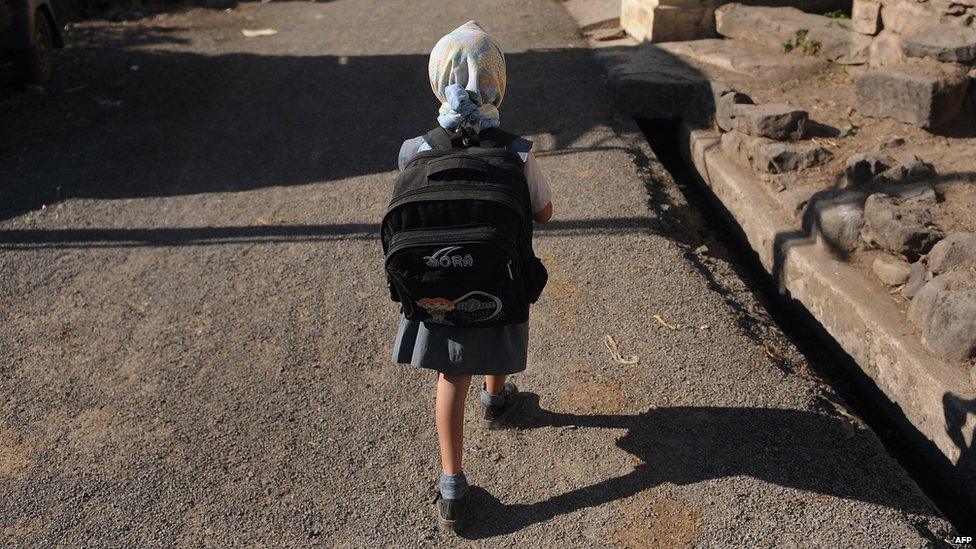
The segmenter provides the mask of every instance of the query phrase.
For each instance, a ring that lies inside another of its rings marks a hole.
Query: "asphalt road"
[[[194,9],[122,23],[84,23],[73,29],[54,83],[44,92],[21,92],[5,81],[0,92],[0,536],[9,547],[385,546],[674,547],[925,547],[947,533],[948,525],[868,429],[848,412],[772,322],[648,148],[635,125],[612,110],[600,73],[559,2],[532,0],[473,1],[343,1],[241,4],[234,9]],[[509,93],[502,107],[503,127],[529,136],[553,185],[556,221],[538,232],[536,248],[550,268],[551,282],[532,315],[529,369],[516,380],[528,394],[511,430],[486,433],[469,417],[466,470],[476,489],[467,539],[444,538],[434,530],[432,499],[438,466],[432,416],[434,378],[430,373],[388,363],[398,310],[386,297],[376,230],[390,192],[399,143],[432,127],[437,106],[426,81],[426,55],[437,38],[468,19],[477,19],[498,37],[508,53]],[[618,364],[603,344],[608,333],[638,364]],[[245,39],[240,30],[277,28],[276,36]]]

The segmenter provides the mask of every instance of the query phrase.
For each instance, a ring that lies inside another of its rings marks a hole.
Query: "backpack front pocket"
[[[405,317],[411,320],[463,327],[485,326],[523,322],[528,318],[528,307],[515,246],[513,242],[490,227],[413,231],[400,232],[391,240],[386,265],[387,273],[400,299]]]

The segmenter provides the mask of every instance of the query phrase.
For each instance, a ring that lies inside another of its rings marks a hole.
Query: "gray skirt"
[[[462,375],[509,375],[526,369],[528,338],[528,322],[518,324],[480,328],[464,328],[410,321],[401,316],[398,327],[392,358],[394,362],[432,369],[442,373]]]

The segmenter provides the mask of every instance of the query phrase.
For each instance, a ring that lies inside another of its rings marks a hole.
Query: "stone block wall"
[[[933,57],[940,61],[968,62],[952,52],[938,51],[939,45],[920,45],[912,38],[930,31],[936,35],[952,32],[960,28],[972,28],[976,17],[976,0],[929,0],[922,2],[915,0],[854,0],[852,17],[855,30],[875,37],[870,54],[870,65],[877,67],[902,63],[906,58],[906,51],[914,57]],[[969,57],[976,55],[976,51],[970,51]]]
[[[622,0],[621,13],[621,25],[628,34],[641,41],[654,42],[666,42],[691,40],[715,37],[715,21],[714,14],[715,8],[737,0]],[[779,7],[793,7],[812,13],[823,13],[835,10],[850,10],[853,0],[739,0],[740,4]]]

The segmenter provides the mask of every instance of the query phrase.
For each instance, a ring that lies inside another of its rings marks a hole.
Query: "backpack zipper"
[[[517,248],[506,238],[480,227],[469,229],[454,230],[459,236],[454,239],[444,239],[441,243],[448,244],[465,245],[487,243],[497,244],[504,248],[510,257],[518,258]],[[428,237],[432,234],[438,236],[443,234],[445,230],[416,230],[409,233],[397,233],[391,240],[387,254],[386,265],[388,266],[394,254],[406,248],[420,245],[429,246],[429,241]],[[510,279],[514,281],[514,275],[511,266],[513,262],[510,258],[507,262],[507,267]]]
[[[449,238],[441,241],[446,244],[475,244],[487,242],[498,243],[515,256],[516,248],[507,237],[498,235],[493,231],[484,227],[475,227],[464,229],[416,229],[397,233],[391,239],[388,254],[389,256],[403,248],[418,244],[429,245],[428,236],[440,236],[449,231],[456,234],[458,238]]]
[[[514,192],[501,186],[487,187],[483,184],[454,183],[449,190],[441,187],[425,187],[404,192],[395,200],[389,204],[387,215],[396,208],[408,203],[425,200],[417,196],[433,192],[442,193],[441,197],[434,199],[425,199],[432,201],[442,201],[462,199],[475,199],[491,201],[506,205],[516,211],[524,222],[527,218],[523,205],[514,195]],[[479,196],[474,198],[467,196],[473,192],[488,193],[499,195],[494,197]]]
[[[432,149],[419,152],[414,155],[403,169],[411,167],[419,160],[429,158],[444,157],[450,154],[461,152],[466,153],[472,149],[461,149],[458,148],[449,150],[440,150]],[[510,151],[505,148],[485,148],[480,150],[491,151],[471,156],[482,157],[489,157],[509,159],[517,160],[520,167],[524,164],[518,154]]]

